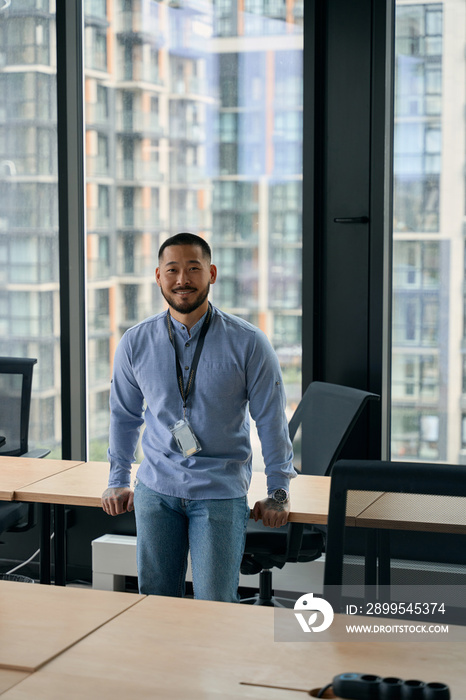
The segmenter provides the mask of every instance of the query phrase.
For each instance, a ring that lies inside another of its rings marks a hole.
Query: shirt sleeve
[[[281,371],[278,359],[266,336],[259,330],[255,335],[255,343],[247,365],[247,383],[250,414],[255,422],[259,435],[267,480],[267,492],[270,493],[279,488],[289,489],[289,481],[297,475],[292,463],[293,453],[285,411],[286,399]]]
[[[132,464],[134,460],[140,428],[144,420],[144,398],[133,373],[131,358],[131,350],[127,335],[124,335],[117,348],[114,359],[114,366],[110,394],[110,424],[108,458],[110,465],[108,487],[126,487],[130,485],[130,477]]]

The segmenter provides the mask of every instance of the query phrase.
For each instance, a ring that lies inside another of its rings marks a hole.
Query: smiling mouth
[[[181,296],[186,296],[196,291],[195,289],[181,289],[179,290],[174,290],[174,293]]]

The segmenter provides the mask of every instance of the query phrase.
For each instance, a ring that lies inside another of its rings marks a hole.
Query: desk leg
[[[54,554],[55,576],[55,585],[66,586],[66,545],[65,522],[65,505],[54,505]]]
[[[377,541],[376,530],[372,529],[366,529],[366,537],[365,560],[364,582],[366,587],[369,586],[375,587],[377,582]]]
[[[379,560],[378,579],[379,586],[384,586],[388,588],[390,586],[391,578],[391,572],[390,561],[391,557],[390,548],[390,530],[377,530],[378,540],[378,556]]]
[[[44,503],[39,505],[40,513],[40,566],[39,579],[41,584],[51,584],[51,575],[50,571],[51,565],[50,538],[51,512],[51,505]]]

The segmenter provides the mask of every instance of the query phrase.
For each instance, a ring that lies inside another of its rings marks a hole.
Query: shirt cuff
[[[125,468],[118,465],[111,465],[108,483],[108,488],[122,488],[129,487],[131,482],[131,471],[129,471]]]
[[[267,495],[269,496],[273,493],[278,489],[285,489],[289,494],[290,488],[290,478],[284,477],[271,476],[267,478]]]

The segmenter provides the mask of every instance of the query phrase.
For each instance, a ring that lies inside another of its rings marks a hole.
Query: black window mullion
[[[83,13],[82,0],[73,0],[69,2],[58,2],[56,11],[58,159],[60,308],[61,334],[62,437],[62,458],[67,459],[85,460],[87,456],[86,413],[86,336],[85,289],[85,216],[83,73]]]

